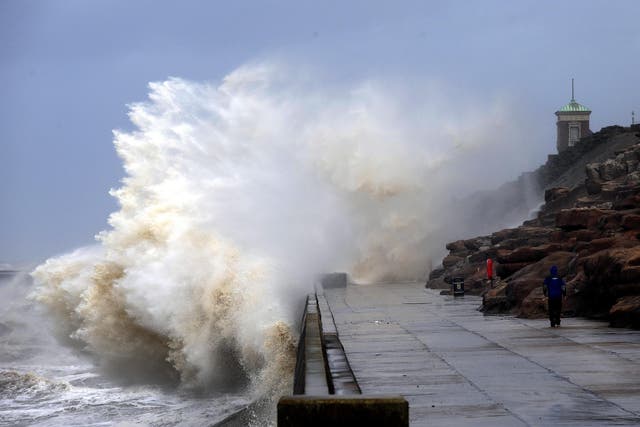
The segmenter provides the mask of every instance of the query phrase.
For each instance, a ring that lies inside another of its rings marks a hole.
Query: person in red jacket
[[[550,276],[548,276],[544,279],[543,290],[544,295],[548,297],[548,310],[551,327],[560,327],[560,318],[562,307],[562,301],[564,296],[566,296],[566,285],[563,279],[558,276],[558,270],[555,265],[550,268]]]

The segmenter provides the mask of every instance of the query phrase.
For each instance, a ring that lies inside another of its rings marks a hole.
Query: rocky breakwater
[[[521,226],[466,240],[460,240],[446,244],[450,254],[443,259],[442,267],[431,271],[427,287],[447,289],[453,277],[464,277],[466,291],[483,296],[482,310],[488,313],[509,313],[525,317],[542,317],[546,315],[546,301],[542,292],[542,282],[552,265],[556,265],[567,283],[567,298],[563,308],[564,316],[575,315],[608,319],[612,326],[640,328],[640,132],[640,127],[636,126],[632,129],[635,142],[601,162],[586,164],[582,182],[574,187],[556,187],[545,190],[545,202],[535,219],[524,222]],[[489,258],[494,260],[496,279],[492,285],[487,281],[486,262]]]

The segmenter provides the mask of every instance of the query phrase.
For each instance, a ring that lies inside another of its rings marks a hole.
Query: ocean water
[[[121,373],[105,370],[95,363],[95,359],[80,349],[61,344],[55,337],[55,329],[50,319],[29,297],[33,290],[33,282],[27,274],[20,274],[14,277],[0,277],[0,398],[0,426],[100,426],[105,425],[128,426],[195,426],[212,425],[249,405],[251,396],[240,387],[223,391],[187,390],[174,383],[149,384],[150,381],[139,381],[128,378],[126,370]],[[268,416],[256,425],[269,424]]]

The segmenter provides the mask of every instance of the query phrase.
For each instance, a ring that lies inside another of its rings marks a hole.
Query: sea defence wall
[[[315,293],[307,296],[301,327],[292,395],[282,397],[278,403],[277,418],[279,427],[304,426],[349,426],[361,424],[371,426],[409,426],[409,410],[408,403],[402,396],[363,395],[347,359],[329,306],[323,294],[323,288],[346,287],[348,282],[347,274],[337,273],[324,276]]]

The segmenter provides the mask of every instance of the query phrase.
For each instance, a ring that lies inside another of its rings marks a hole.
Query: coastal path
[[[485,316],[477,310],[481,301],[479,297],[467,296],[462,297],[442,296],[418,282],[377,285],[349,285],[343,288],[325,289],[324,293],[351,367],[364,394],[402,395],[409,401],[411,426],[575,426],[640,425],[640,331],[609,328],[606,323],[577,318],[564,318],[560,328],[550,328],[547,319],[522,319],[506,316]]]

